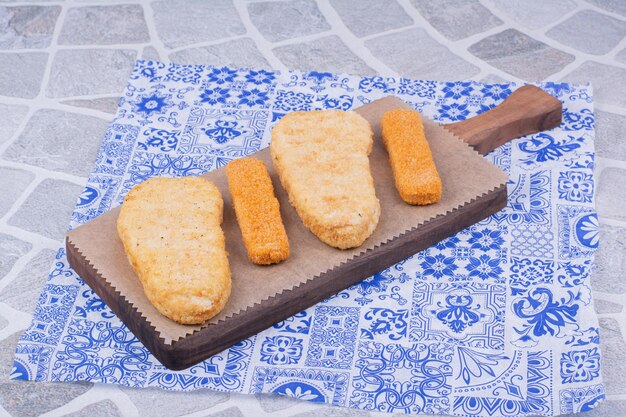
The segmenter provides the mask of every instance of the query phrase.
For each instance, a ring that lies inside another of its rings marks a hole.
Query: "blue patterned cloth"
[[[164,368],[68,266],[64,250],[60,249],[31,321],[17,347],[12,378],[53,381],[98,381],[136,387],[154,386],[172,390],[210,389],[248,393],[272,392],[305,400],[379,411],[483,416],[569,413],[591,409],[605,396],[601,377],[598,325],[589,288],[594,252],[598,245],[598,222],[594,207],[594,119],[590,86],[548,83],[541,86],[564,103],[563,124],[557,129],[516,140],[485,156],[510,174],[508,208],[187,370],[175,372]],[[360,77],[319,72],[286,72],[177,65],[138,60],[122,97],[115,119],[107,131],[95,167],[73,213],[72,226],[80,225],[121,203],[128,190],[149,177],[198,175],[269,145],[271,127],[288,111],[332,108],[347,110],[392,93],[441,124],[462,120],[494,107],[518,87],[514,84],[449,83],[398,78]]]

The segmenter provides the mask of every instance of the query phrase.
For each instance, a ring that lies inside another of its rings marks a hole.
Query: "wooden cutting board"
[[[507,201],[506,174],[480,156],[511,139],[559,126],[561,119],[561,102],[538,88],[528,85],[517,90],[499,106],[476,117],[443,127],[424,117],[425,130],[443,183],[442,201],[434,205],[418,207],[406,205],[398,196],[380,134],[380,117],[389,109],[410,107],[396,98],[388,97],[355,109],[370,122],[375,135],[370,161],[378,198],[381,202],[381,220],[374,234],[359,248],[341,251],[323,244],[303,226],[280,184],[273,169],[268,148],[251,155],[265,161],[273,180],[291,245],[291,257],[283,263],[267,267],[253,265],[247,260],[234,214],[223,168],[205,174],[220,190],[224,198],[224,227],[233,281],[231,296],[223,312],[200,327],[180,325],[160,315],[147,301],[138,279],[128,262],[116,231],[118,207],[68,233],[66,240],[67,256],[71,266],[107,304],[163,365],[174,370],[186,368],[382,270],[487,217],[505,207]]]

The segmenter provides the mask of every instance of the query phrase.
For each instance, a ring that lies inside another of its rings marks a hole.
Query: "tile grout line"
[[[170,55],[176,53],[185,51],[191,49],[196,49],[201,48],[207,46],[213,46],[218,45],[229,42],[244,39],[248,39],[250,38],[246,32],[244,34],[221,38],[216,40],[205,41],[197,42],[179,47],[168,49]]]
[[[7,50],[3,48],[3,52],[8,51],[18,53],[41,52],[48,53],[55,52],[59,50],[77,50],[94,49],[98,50],[115,49],[132,49],[134,50],[143,48],[152,45],[148,42],[138,43],[108,44],[95,44],[91,43],[81,44],[66,44],[50,45],[44,48],[18,48]]]
[[[0,403],[0,417],[12,417],[4,408]]]
[[[288,68],[277,58],[272,49],[273,47],[272,43],[265,39],[252,22],[246,6],[242,2],[234,1],[233,4],[246,31],[246,35],[250,37],[261,54],[268,62],[271,67],[278,70],[283,73],[288,71]]]
[[[22,191],[12,204],[11,206],[4,215],[0,217],[0,228],[4,225],[8,224],[8,220],[17,212],[22,205],[27,199],[33,191],[36,188],[47,178],[43,176],[38,173],[35,173],[35,177],[31,181]]]
[[[482,66],[476,65],[480,68],[481,72],[478,74],[482,74],[484,72],[493,73],[497,72],[490,69],[486,69],[481,65]],[[229,400],[221,404],[228,404],[228,406],[225,406],[221,408],[224,409],[237,405],[236,401],[235,403],[234,401],[234,405],[229,398]],[[293,410],[285,410],[287,411],[282,411],[282,413],[286,415],[289,414],[294,414]],[[194,413],[192,414],[196,415],[197,414],[198,416],[203,415],[205,415],[206,411],[205,409],[205,411]],[[485,37],[484,33],[480,33],[482,34],[478,34],[478,35],[481,39]],[[508,75],[507,76],[503,78],[511,79],[511,75],[507,73],[504,73]],[[359,54],[354,51],[350,45],[346,45],[358,55],[356,56],[360,56]],[[460,55],[461,58],[465,60],[466,60],[466,56],[464,55]],[[438,43],[447,47],[449,47],[448,46],[438,41],[437,40]],[[382,33],[376,34],[379,35],[384,35],[386,32]],[[332,29],[330,33],[333,33],[334,29],[333,30]],[[152,40],[152,44],[154,41],[154,39],[150,39]],[[279,410],[278,414],[281,414],[281,410],[280,412]],[[263,416],[264,415],[267,413],[263,412]],[[173,50],[170,50],[170,52],[171,54]],[[256,412],[258,411],[256,410],[252,410]],[[154,47],[153,43],[152,45],[150,45]],[[455,55],[457,55],[454,51]],[[87,394],[83,394],[83,396],[85,395]],[[132,403],[132,401],[128,400]],[[243,411],[247,411],[249,410],[245,410]],[[148,18],[145,19],[148,20]],[[273,45],[276,46],[276,44]],[[558,48],[559,50],[561,49],[559,48]],[[126,398],[128,398],[127,395]],[[212,410],[214,409],[212,408],[211,408]],[[293,42],[296,43],[298,42]],[[164,58],[163,56],[162,59]],[[83,98],[85,97],[80,97]]]
[[[624,168],[626,163],[626,161],[618,160],[601,156],[596,155],[596,162],[602,169],[600,170],[604,170],[606,168]]]
[[[33,232],[30,232],[20,228],[6,224],[2,225],[0,230],[4,233],[10,234],[14,237],[28,242],[34,245],[38,243],[46,248],[56,250],[64,244],[63,240],[58,241]]]
[[[365,46],[364,42],[355,35],[346,27],[338,13],[330,4],[328,0],[317,0],[316,3],[320,11],[336,36],[339,37],[346,47],[366,64],[376,72],[383,76],[400,76],[397,72],[373,55],[371,51]]]
[[[624,299],[624,294],[607,293],[592,289],[593,299],[596,301],[600,300],[607,301],[619,304],[625,307],[623,297]],[[592,279],[593,282],[593,276]]]
[[[69,100],[90,100],[94,99],[119,97],[119,95],[104,96],[100,95],[88,96],[71,96],[55,98],[42,98],[35,101],[30,101],[29,99],[17,98],[12,99],[11,97],[0,95],[0,103],[9,105],[14,104],[26,105],[32,108],[33,112],[44,109],[50,109],[62,111],[69,113],[77,114],[87,116],[96,117],[106,121],[110,121],[114,115],[99,110],[86,107],[74,106],[62,103],[62,101]]]
[[[123,406],[121,411],[124,417],[131,417],[138,416],[138,411],[134,405],[130,406],[127,402],[133,402],[128,399],[128,401],[123,401],[117,396],[122,393],[117,386],[101,383],[93,383],[92,387],[84,393],[74,398],[70,401],[39,416],[42,417],[61,417],[81,410],[88,406],[95,404],[104,400],[110,400],[120,409],[119,405]],[[107,391],[113,391],[111,393]]]
[[[616,105],[612,104],[600,103],[594,103],[594,106],[597,111],[598,109],[603,111],[626,116],[626,108]]]
[[[479,68],[484,70],[488,73],[496,75],[508,81],[512,81],[518,83],[525,83],[525,81],[515,75],[505,72],[470,53],[467,48],[486,37],[483,32],[473,35],[477,37],[468,42],[467,38],[454,41],[449,40],[435,28],[430,23],[430,22],[421,15],[418,10],[411,5],[408,0],[398,0],[398,2],[409,16],[414,19],[418,27],[422,29],[437,43],[445,47],[453,54],[467,62]],[[499,25],[498,28],[504,29],[505,25]]]
[[[591,3],[589,3],[585,2],[584,5],[587,9],[592,10],[604,15],[612,17],[618,20],[626,22],[626,17],[621,15],[617,13],[611,12],[607,10],[601,8]]]
[[[328,29],[321,32],[306,35],[298,36],[291,38],[278,41],[272,42],[271,43],[272,50],[281,47],[285,46],[296,45],[300,43],[310,42],[330,36],[337,35],[332,29]]]
[[[14,281],[17,276],[41,251],[46,248],[36,244],[31,243],[31,247],[29,251],[28,251],[17,259],[11,268],[0,280],[0,292],[2,292],[8,285]],[[0,227],[0,233],[4,232],[1,225]]]
[[[0,159],[4,155],[5,151],[20,137],[25,127],[26,127],[32,116],[37,110],[29,105],[28,110],[18,125],[10,138],[0,145]]]
[[[75,175],[60,171],[55,171],[45,168],[21,162],[10,161],[5,159],[0,158],[0,167],[28,170],[37,175],[40,175],[47,178],[68,181],[80,186],[84,186],[88,178]]]
[[[4,340],[10,336],[18,332],[22,332],[30,326],[33,316],[33,312],[28,313],[15,309],[4,302],[0,302],[0,315],[6,318],[9,324],[0,331],[0,340]]]
[[[158,33],[154,19],[154,10],[151,3],[142,1],[140,4],[142,8],[145,22],[148,30],[148,35],[150,39],[150,44],[157,52],[161,60],[164,60],[168,56],[167,49],[164,44],[162,40],[159,38]],[[143,54],[143,49],[142,52],[140,56]]]
[[[489,0],[479,0],[483,6],[487,8],[492,13],[501,20],[510,28],[526,35],[533,39],[561,52],[574,56],[574,60],[570,63],[566,65],[558,71],[547,76],[543,80],[552,79],[556,79],[563,74],[568,74],[579,67],[586,60],[579,56],[580,51],[577,51],[573,54],[563,50],[560,46],[556,47],[549,44],[554,41],[546,42],[545,43],[546,37],[543,32],[547,31],[546,26],[540,28],[534,29],[524,27],[504,13]],[[561,22],[572,16],[576,12],[580,10],[581,6],[577,3],[574,12],[570,12],[566,13],[567,17],[560,20]],[[551,28],[558,25],[558,21],[551,26],[547,25]]]

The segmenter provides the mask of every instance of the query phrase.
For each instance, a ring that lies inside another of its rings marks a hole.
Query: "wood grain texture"
[[[93,224],[109,223],[111,228],[119,210],[116,208],[70,233],[66,241],[67,255],[70,265],[92,288],[164,366],[177,370],[187,368],[330,296],[393,264],[414,254],[502,209],[507,204],[507,190],[503,180],[500,186],[484,189],[466,202],[458,201],[459,207],[443,215],[439,215],[409,230],[400,230],[390,239],[316,276],[311,276],[306,282],[284,290],[216,323],[211,323],[193,333],[172,342],[166,342],[156,329],[117,289],[112,287],[89,260],[89,255],[82,252],[80,229],[86,230]],[[369,105],[357,110],[371,121],[374,132],[380,131],[379,118],[383,109],[407,107],[397,99],[382,99],[380,107]],[[261,159],[266,158],[267,148],[257,153]],[[468,157],[475,158],[483,160],[477,155],[469,151]],[[476,137],[472,134],[468,136],[461,132],[462,137]],[[222,175],[215,171],[210,175]]]
[[[551,129],[560,125],[562,116],[562,102],[535,85],[525,85],[514,92],[498,106],[475,117],[462,121],[445,125],[447,129],[472,146],[478,152],[484,155],[505,143],[515,138]]]

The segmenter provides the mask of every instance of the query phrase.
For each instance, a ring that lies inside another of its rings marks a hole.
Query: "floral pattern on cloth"
[[[88,381],[173,390],[209,389],[245,393],[274,393],[304,400],[375,411],[473,416],[553,415],[590,410],[604,398],[598,325],[590,290],[594,251],[598,246],[598,222],[594,206],[594,123],[591,87],[546,82],[540,86],[563,102],[564,115],[561,127],[515,140],[484,156],[510,174],[508,207],[484,220],[184,371],[170,371],[161,365],[68,265],[64,250],[60,248],[41,294],[30,326],[23,334],[16,349],[12,378],[43,381]],[[150,177],[199,175],[268,146],[272,127],[287,111],[354,108],[387,95],[396,95],[430,118],[444,124],[469,118],[496,106],[520,86],[513,83],[441,82],[385,77],[362,77],[324,72],[284,72],[137,61],[119,104],[119,109],[104,138],[95,167],[82,194],[78,197],[70,228],[82,224],[121,203],[129,189]]]

